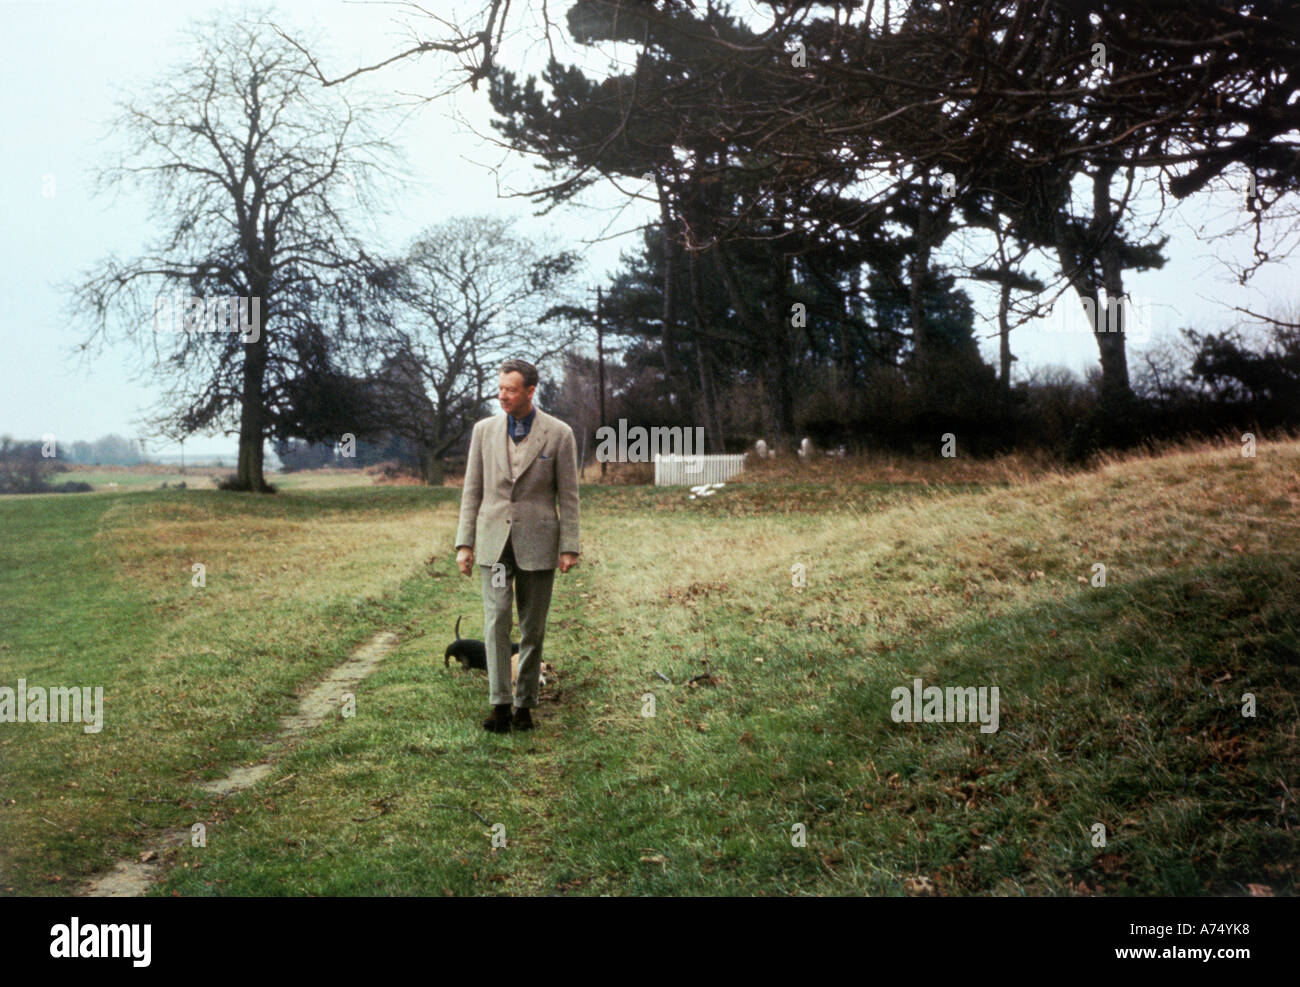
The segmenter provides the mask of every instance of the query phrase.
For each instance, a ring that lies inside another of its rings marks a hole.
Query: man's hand
[[[462,575],[470,576],[474,562],[474,550],[466,545],[458,549],[457,560],[457,564]]]
[[[575,566],[578,562],[579,554],[571,553],[561,553],[559,559],[559,572],[565,573]]]

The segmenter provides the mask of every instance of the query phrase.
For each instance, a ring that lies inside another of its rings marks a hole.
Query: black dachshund
[[[444,667],[448,667],[450,659],[454,657],[460,662],[463,669],[487,669],[485,643],[480,640],[461,638],[459,634],[460,616],[456,623],[456,640],[446,648],[444,659]],[[519,643],[511,643],[511,656],[517,656],[519,652]],[[518,660],[512,657],[512,674]]]

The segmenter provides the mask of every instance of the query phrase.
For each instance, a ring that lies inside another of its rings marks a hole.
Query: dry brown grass
[[[1120,463],[1141,462],[1173,455],[1226,451],[1240,456],[1241,444],[1238,435],[1211,439],[1182,439],[1150,443],[1133,450],[1101,453],[1091,464],[1074,466],[1064,464],[1058,457],[1041,450],[1010,453],[981,460],[959,454],[955,458],[931,457],[875,452],[839,457],[829,456],[819,449],[808,461],[792,454],[780,453],[775,457],[760,461],[752,450],[746,453],[745,470],[732,482],[751,483],[765,482],[864,483],[974,484],[1000,486],[1026,484],[1049,477],[1068,477],[1097,471]],[[604,482],[610,485],[653,484],[653,463],[610,463]],[[583,470],[581,483],[601,484],[601,464],[592,461]],[[1300,434],[1271,436],[1271,441],[1282,442],[1300,439]]]

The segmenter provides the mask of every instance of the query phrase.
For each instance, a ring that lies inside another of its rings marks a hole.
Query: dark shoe
[[[528,730],[534,728],[534,724],[531,718],[529,707],[520,707],[514,709],[512,724],[514,730]]]
[[[492,715],[482,724],[487,731],[502,733],[507,732],[511,729],[511,719],[510,714],[511,704],[507,703],[494,706]]]

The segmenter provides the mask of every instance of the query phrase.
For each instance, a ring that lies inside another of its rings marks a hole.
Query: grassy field
[[[407,486],[291,487],[266,498],[200,490],[0,498],[0,685],[104,685],[105,729],[89,736],[77,724],[0,724],[0,892],[57,896],[141,849],[154,832],[204,822],[209,845],[170,851],[156,895],[589,894],[1295,895],[1300,846],[1296,798],[1300,680],[1300,442],[1262,443],[1252,460],[1231,444],[1116,462],[1068,477],[1017,464],[897,464],[873,470],[821,463],[810,481],[775,466],[695,502],[681,489],[583,486],[583,564],[557,580],[545,655],[558,669],[531,733],[494,737],[479,726],[487,710],[486,675],[441,667],[457,613],[471,635],[482,627],[478,582],[456,574],[452,550],[458,491]],[[356,716],[332,718],[294,741],[260,784],[223,798],[197,785],[257,759],[302,691],[380,630],[396,632],[400,644],[356,691]],[[891,691],[917,678],[927,685],[1000,688],[1000,729],[986,734],[974,723],[894,723]],[[206,587],[191,586],[193,563],[206,566]],[[1254,695],[1257,716],[1242,716],[1243,693]],[[1106,586],[1093,586],[1095,564],[1106,566]]]

